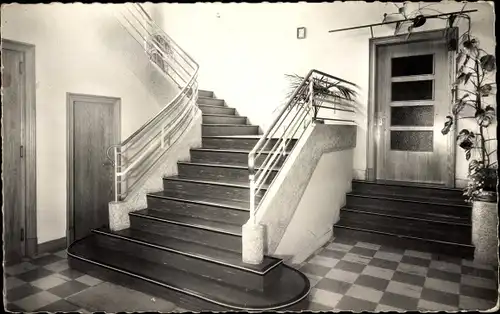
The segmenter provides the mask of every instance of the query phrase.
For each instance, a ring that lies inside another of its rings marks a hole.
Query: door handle
[[[114,163],[108,160],[106,161],[102,164],[104,167],[113,166],[114,168]]]
[[[379,117],[378,122],[379,126],[383,126],[385,121],[385,117]]]

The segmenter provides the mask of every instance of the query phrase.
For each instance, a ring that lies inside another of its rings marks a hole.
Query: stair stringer
[[[147,207],[147,193],[157,192],[163,190],[163,178],[169,176],[174,176],[178,174],[177,161],[188,161],[190,158],[190,149],[194,148],[198,148],[202,146],[202,112],[196,107],[196,112],[190,125],[177,141],[170,147],[156,164],[156,166],[147,173],[142,185],[124,200],[119,202],[109,202],[109,222],[111,231],[119,231],[130,227],[130,222],[129,213],[135,211],[143,209]]]
[[[290,234],[297,240],[308,236],[309,231],[298,224],[290,224],[293,218],[304,214],[304,210],[308,211],[310,215],[315,215],[313,204],[300,204],[304,194],[310,182],[318,163],[323,155],[332,152],[341,152],[346,151],[350,157],[349,167],[349,173],[352,177],[352,151],[356,144],[357,125],[343,125],[311,124],[304,132],[268,190],[258,209],[256,218],[258,223],[264,226],[265,230],[264,249],[266,254],[276,256],[287,260],[291,259],[295,263],[302,252],[309,251],[309,247],[302,247],[298,244],[312,245],[303,241],[298,241],[292,250],[280,248],[280,244],[290,240]],[[324,221],[331,229],[332,221]],[[329,239],[320,238],[321,245]],[[342,188],[338,195],[348,192]]]

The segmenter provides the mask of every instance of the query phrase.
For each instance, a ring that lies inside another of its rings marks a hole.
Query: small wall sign
[[[300,39],[305,39],[306,37],[306,28],[304,27],[301,27],[297,28],[297,38]]]

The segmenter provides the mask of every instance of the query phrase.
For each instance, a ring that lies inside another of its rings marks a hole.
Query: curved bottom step
[[[252,290],[247,290],[175,269],[164,265],[155,263],[121,252],[97,246],[93,235],[75,242],[68,249],[68,260],[70,267],[104,280],[122,285],[171,301],[184,308],[195,311],[204,311],[209,310],[218,311],[237,310],[254,311],[277,310],[306,310],[308,305],[307,297],[310,290],[310,283],[306,276],[296,270],[285,265],[280,265],[282,268],[281,277],[262,291]]]
[[[345,225],[338,223],[334,227],[334,233],[335,237],[341,237],[385,245],[433,253],[460,257],[466,259],[474,259],[474,246],[465,244],[447,242],[427,239],[397,234],[362,228]]]

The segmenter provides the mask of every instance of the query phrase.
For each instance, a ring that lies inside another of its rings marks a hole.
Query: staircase
[[[164,178],[164,191],[147,194],[147,208],[130,213],[130,228],[119,231],[110,231],[107,227],[93,230],[92,235],[74,243],[68,249],[68,259],[71,267],[101,278],[170,300],[187,309],[195,311],[220,310],[262,311],[267,310],[299,310],[307,308],[307,297],[310,287],[308,279],[300,272],[284,264],[282,260],[268,256],[258,265],[244,264],[241,257],[242,226],[249,218],[248,154],[259,140],[259,127],[247,124],[247,119],[238,115],[234,109],[226,106],[224,100],[215,98],[213,92],[200,90],[197,103],[203,114],[202,137],[202,148],[192,149],[190,162],[178,162],[178,175]],[[287,156],[285,152],[266,181],[268,185],[276,174]],[[264,152],[255,163],[257,168],[267,156]],[[266,191],[266,183],[256,196],[258,201]],[[271,139],[269,145],[275,144]]]
[[[334,227],[334,236],[351,238],[395,246],[414,250],[427,251],[472,259],[474,254],[474,247],[471,243],[471,207],[464,202],[461,190],[447,188],[391,182],[377,182],[359,181],[353,180],[352,185],[352,192],[347,194],[346,205],[340,212],[340,219]]]

